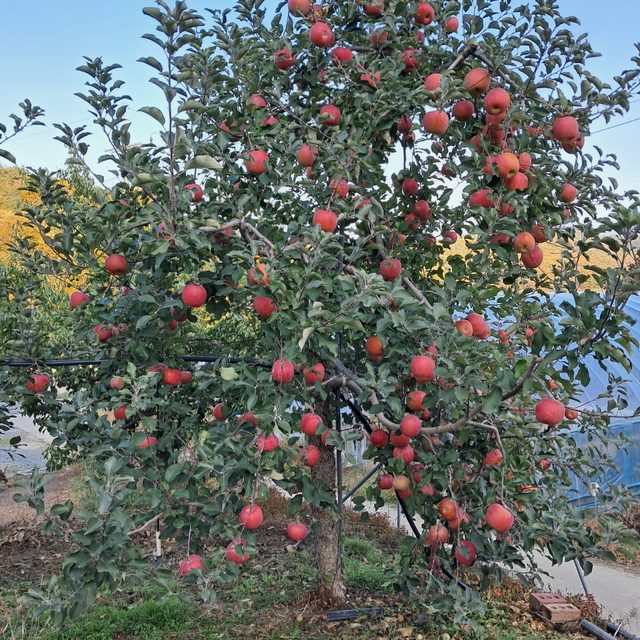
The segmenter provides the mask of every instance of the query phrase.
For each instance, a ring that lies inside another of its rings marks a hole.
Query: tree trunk
[[[316,558],[320,583],[320,597],[327,605],[339,605],[344,603],[346,599],[346,587],[343,570],[341,548],[342,543],[340,522],[337,514],[329,508],[324,506],[313,506],[312,510],[313,516],[319,526],[318,536],[316,543]],[[321,445],[320,437],[313,437],[313,443],[320,449],[320,460],[312,469],[312,477],[317,486],[326,486],[335,496],[336,488],[336,465],[334,448]],[[324,423],[328,428],[332,423],[332,408],[329,404],[321,413]]]

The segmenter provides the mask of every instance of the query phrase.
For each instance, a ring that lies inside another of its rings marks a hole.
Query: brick
[[[566,603],[566,599],[557,593],[549,593],[539,592],[530,594],[529,599],[529,607],[531,611],[540,611],[545,604],[561,604]]]
[[[564,604],[560,603],[546,604],[542,606],[542,614],[553,624],[577,622],[581,619],[581,611],[575,606],[565,602]]]

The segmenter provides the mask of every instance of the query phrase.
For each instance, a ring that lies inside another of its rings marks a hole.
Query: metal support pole
[[[382,468],[382,464],[378,463],[351,489],[343,496],[343,501],[345,502],[351,498],[370,478]]]
[[[586,596],[590,595],[586,582],[584,574],[576,558],[573,562],[577,572],[584,591]]]

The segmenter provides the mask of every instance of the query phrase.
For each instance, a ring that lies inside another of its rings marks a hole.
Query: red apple
[[[551,426],[555,426],[561,422],[565,417],[565,406],[560,402],[552,398],[543,398],[537,402],[535,409],[535,414],[538,421]]]
[[[401,459],[407,464],[411,463],[414,459],[414,450],[411,446],[407,445],[403,447],[394,447],[392,454],[394,459]]]
[[[460,541],[454,550],[454,556],[458,564],[462,566],[472,566],[474,563],[477,556],[477,552],[473,543],[467,540]]]
[[[225,551],[225,559],[236,564],[241,565],[249,559],[249,554],[245,551],[241,555],[235,550],[238,548],[243,549],[247,544],[246,540],[241,539],[237,539],[229,543]]]
[[[347,64],[353,61],[354,57],[353,51],[347,47],[336,47],[331,53],[334,63],[338,65]]]
[[[291,14],[298,16],[306,16],[311,12],[312,8],[311,4],[311,0],[288,0],[288,9]]]
[[[292,52],[288,48],[283,48],[276,52],[274,56],[274,61],[277,68],[281,70],[287,70],[292,67],[296,63],[296,59]]]
[[[468,337],[472,336],[474,331],[473,327],[469,321],[464,319],[461,319],[455,322],[455,327],[458,332],[464,336]]]
[[[500,87],[496,87],[488,92],[484,100],[485,111],[490,114],[498,114],[507,111],[511,103],[511,98],[509,93],[504,89]]]
[[[218,421],[222,421],[226,419],[228,415],[228,411],[224,403],[218,403],[213,407],[212,412],[214,419]]]
[[[71,309],[75,309],[80,306],[88,302],[90,297],[85,293],[80,291],[74,291],[69,297],[69,302]]]
[[[325,366],[321,363],[317,363],[310,368],[304,368],[303,373],[304,380],[307,385],[312,385],[318,382],[322,382],[325,377]]]
[[[409,479],[406,475],[400,474],[393,477],[392,486],[394,490],[399,492],[404,491],[410,488],[411,484]]]
[[[340,110],[337,106],[333,105],[324,105],[320,110],[319,114],[321,123],[327,126],[339,126],[341,119],[341,114]]]
[[[448,33],[452,33],[457,31],[459,27],[459,21],[457,17],[453,16],[449,18],[445,24],[445,31]]]
[[[301,147],[296,154],[296,158],[300,165],[304,167],[311,167],[315,162],[319,151],[318,147],[313,147],[305,143]]]
[[[271,376],[273,381],[279,384],[285,384],[291,382],[294,376],[294,366],[290,361],[283,359],[278,359],[273,363]]]
[[[329,25],[323,22],[317,22],[309,29],[309,38],[312,44],[324,48],[331,46],[335,42],[335,38]]]
[[[447,542],[449,536],[449,532],[447,528],[443,525],[438,524],[430,527],[427,532],[424,542],[425,546],[434,546],[439,544],[443,544]]]
[[[473,117],[475,110],[474,104],[468,100],[460,100],[453,105],[452,114],[455,119],[459,121],[465,121],[469,120]]]
[[[370,357],[379,357],[383,355],[384,351],[383,345],[380,339],[376,336],[372,336],[367,339],[366,344],[366,351]]]
[[[175,387],[179,385],[181,380],[181,374],[180,370],[173,368],[165,368],[162,374],[162,382],[170,386]]]
[[[320,452],[317,446],[311,444],[304,448],[302,453],[305,466],[314,467],[319,462],[320,456]]]
[[[465,76],[463,82],[464,88],[471,94],[475,96],[481,95],[487,91],[491,82],[491,77],[489,71],[481,67],[477,67],[468,71]]]
[[[528,171],[531,167],[532,163],[532,156],[528,153],[522,153],[518,155],[519,163],[519,168],[520,172],[524,172]]]
[[[383,260],[380,264],[379,268],[379,272],[383,279],[387,281],[393,281],[399,277],[402,270],[402,266],[400,260],[396,259],[390,259],[388,258]]]
[[[244,163],[248,173],[253,176],[258,176],[266,172],[267,168],[266,164],[269,159],[269,155],[266,151],[258,149],[259,150],[253,150],[248,153],[249,157],[244,160]]]
[[[312,221],[314,225],[320,226],[321,230],[329,233],[333,233],[336,230],[338,218],[337,214],[332,211],[320,209],[314,213]]]
[[[255,312],[262,318],[266,319],[270,317],[276,310],[276,306],[271,298],[261,296],[257,296],[254,300],[253,305]]]
[[[490,189],[483,189],[475,192],[470,196],[468,204],[472,207],[477,206],[484,208],[495,208],[495,203],[488,197],[491,193]]]
[[[492,503],[487,509],[485,513],[485,520],[487,525],[499,533],[504,533],[512,528],[515,520],[513,514],[507,509],[499,503]]]
[[[287,537],[294,542],[298,542],[305,539],[308,533],[308,529],[306,525],[296,522],[290,522],[287,526]]]
[[[435,362],[430,356],[420,355],[412,358],[411,365],[411,373],[416,382],[420,384],[435,381]]]
[[[151,447],[157,446],[159,442],[157,438],[154,436],[149,436],[147,435],[138,446],[139,449],[147,449]]]
[[[377,484],[380,489],[384,490],[388,490],[392,488],[394,479],[391,474],[385,473],[387,474],[380,474],[377,479]]]
[[[256,445],[257,449],[261,452],[269,452],[275,450],[279,445],[279,440],[275,434],[271,434],[267,436],[260,435],[256,441]]]
[[[406,402],[407,406],[411,411],[416,412],[422,411],[424,401],[426,396],[425,392],[418,390],[409,392],[407,396],[407,400]]]
[[[574,140],[580,136],[579,125],[577,119],[572,116],[561,116],[554,121],[551,132],[554,138],[561,142],[566,142]]]
[[[122,390],[125,386],[125,382],[123,378],[118,376],[114,376],[110,379],[109,384],[110,388],[114,390]]]
[[[495,160],[500,178],[507,180],[518,174],[520,167],[519,157],[510,152],[503,152],[496,157]]]
[[[451,498],[444,498],[439,502],[438,507],[438,511],[442,518],[448,521],[456,518],[459,512],[459,508],[457,502]]]
[[[405,414],[400,423],[400,430],[402,434],[410,438],[413,438],[419,435],[421,430],[421,423],[420,419],[416,416],[412,414]]]
[[[426,90],[430,92],[440,91],[443,77],[441,73],[432,73],[426,77],[423,84]]]
[[[381,15],[384,10],[384,0],[367,0],[363,6],[364,12],[367,16],[374,17]]]
[[[528,253],[532,251],[536,245],[536,241],[534,236],[528,232],[524,231],[517,234],[513,241],[514,250],[519,253]]]
[[[389,439],[392,446],[396,448],[402,448],[408,446],[410,443],[410,438],[399,431],[394,431],[390,433]]]
[[[529,180],[526,174],[519,172],[513,176],[507,179],[505,183],[507,190],[512,191],[524,191],[528,188],[529,184]]]
[[[411,117],[406,115],[402,115],[399,120],[396,127],[398,132],[402,134],[407,134],[411,132],[413,127],[413,122]]]
[[[542,250],[539,245],[536,245],[531,251],[527,253],[521,254],[521,260],[524,266],[529,269],[534,269],[538,267],[542,264],[544,256]]]
[[[202,559],[199,555],[195,554],[190,554],[187,558],[180,561],[179,564],[179,572],[182,577],[184,577],[188,575],[190,571],[195,570],[204,573],[205,571],[204,565]]]
[[[483,462],[484,466],[497,466],[502,465],[504,459],[504,455],[500,449],[494,449],[487,452],[484,457]]]
[[[371,445],[377,448],[384,448],[388,444],[389,438],[387,432],[381,429],[374,429],[369,436],[370,438]]]
[[[567,183],[563,185],[563,186],[559,194],[559,198],[563,203],[569,203],[575,200],[577,196],[577,189],[571,184]]]
[[[93,328],[95,333],[98,338],[99,342],[104,342],[110,339],[114,335],[111,329],[105,325],[98,325]]]
[[[449,117],[445,111],[439,110],[427,112],[422,119],[423,126],[427,132],[436,135],[442,135],[447,131],[449,124]]]
[[[413,178],[405,178],[402,183],[402,190],[405,195],[410,196],[415,196],[419,188],[418,182]]]
[[[200,202],[203,198],[203,190],[201,186],[195,183],[190,183],[185,186],[185,190],[191,191],[191,196],[192,202]]]
[[[434,20],[435,14],[433,7],[429,3],[425,2],[419,2],[417,6],[415,17],[417,23],[421,25],[428,25]]]
[[[300,422],[300,426],[301,430],[304,434],[308,436],[312,436],[316,434],[317,427],[322,424],[322,419],[319,415],[312,413],[305,413],[302,417]]]
[[[239,521],[242,526],[249,530],[255,530],[263,523],[264,519],[260,506],[253,504],[245,506],[240,512]]]
[[[192,308],[196,308],[204,305],[207,300],[207,292],[204,286],[193,284],[188,284],[182,289],[181,298],[185,306]]]
[[[420,220],[424,221],[428,221],[432,217],[432,213],[430,205],[424,200],[417,200],[413,206],[412,213],[417,216]]]
[[[565,418],[572,421],[577,419],[579,414],[578,411],[572,408],[567,407],[565,411]]]
[[[125,256],[121,254],[113,254],[106,257],[105,262],[104,262],[106,270],[113,275],[121,275],[127,272],[128,268],[128,262]]]

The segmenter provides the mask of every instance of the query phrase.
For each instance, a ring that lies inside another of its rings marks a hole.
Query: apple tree
[[[60,617],[83,610],[101,588],[116,588],[125,577],[150,571],[142,549],[132,542],[132,532],[158,527],[161,539],[176,539],[184,550],[183,574],[193,569],[207,596],[252,557],[262,514],[259,503],[271,485],[290,495],[290,539],[309,538],[316,545],[320,598],[332,604],[346,600],[336,492],[336,455],[362,434],[349,417],[336,423],[337,409],[349,399],[373,426],[366,457],[383,466],[379,476],[353,504],[364,513],[382,508],[386,491],[395,490],[424,525],[420,540],[406,539],[396,575],[402,588],[446,589],[448,576],[470,566],[485,578],[503,567],[518,567],[538,549],[556,562],[596,554],[596,536],[569,508],[565,492],[572,474],[589,475],[607,463],[595,453],[608,440],[606,412],[575,401],[590,378],[585,358],[629,367],[630,336],[624,302],[637,287],[635,244],[639,220],[636,193],[620,193],[612,177],[617,160],[588,141],[594,125],[626,112],[639,88],[637,58],[609,84],[592,75],[587,64],[595,54],[573,17],[562,17],[555,2],[350,0],[317,4],[296,0],[270,7],[262,0],[238,0],[233,10],[196,11],[159,1],[144,11],[155,28],[143,37],[157,45],[157,56],[142,58],[160,95],[157,104],[138,108],[159,127],[151,142],[139,142],[130,118],[132,105],[114,64],[87,57],[79,69],[89,77],[82,97],[108,145],[97,170],[89,159],[95,130],[60,124],[58,138],[99,183],[110,171],[110,191],[99,203],[73,202],[45,169],[31,172],[30,187],[43,202],[22,212],[26,223],[41,231],[56,259],[23,248],[23,260],[35,278],[42,273],[83,283],[72,295],[74,346],[66,356],[92,361],[85,366],[49,368],[37,365],[43,354],[26,348],[31,369],[4,369],[13,393],[65,447],[89,460],[91,495],[79,513],[71,502],[53,507],[45,525],[53,531],[72,527],[76,548],[40,599]],[[609,373],[608,411],[625,408],[623,381]],[[34,476],[24,497],[42,510],[42,482]],[[211,326],[226,327],[227,347],[207,338]],[[224,541],[217,553],[200,553],[210,536]],[[188,353],[213,356],[198,364],[183,359]],[[546,266],[542,256],[553,245],[558,258]],[[576,447],[575,432],[588,433],[588,446]],[[603,267],[591,263],[594,252],[607,258]],[[232,340],[243,335],[241,354]]]

